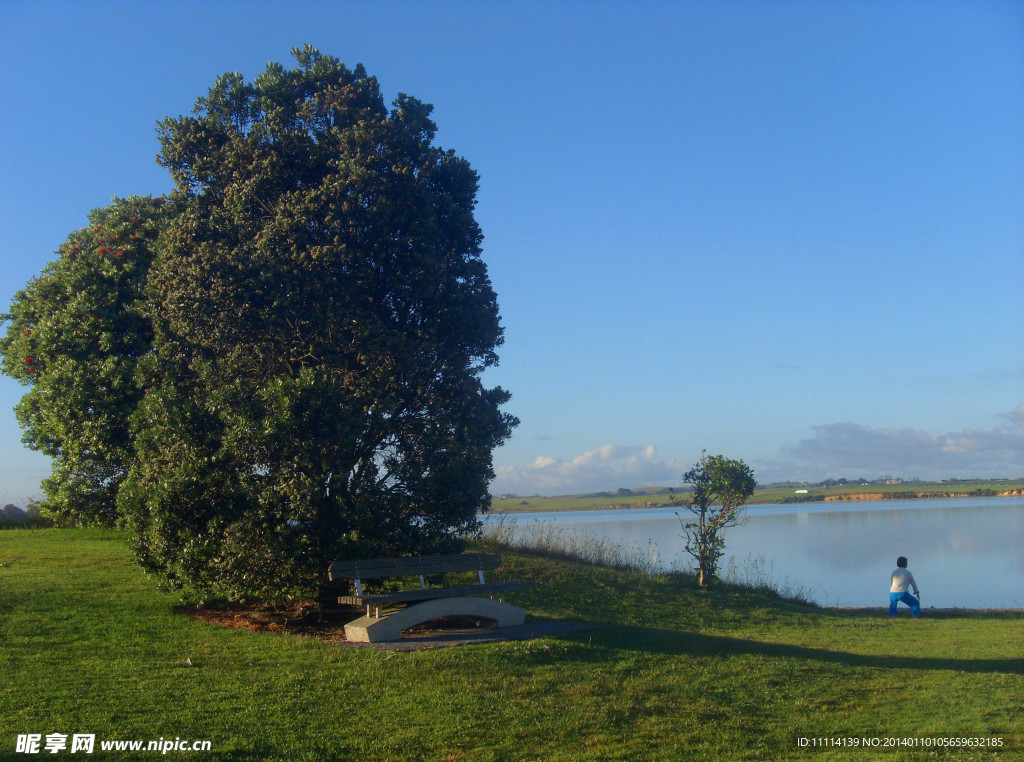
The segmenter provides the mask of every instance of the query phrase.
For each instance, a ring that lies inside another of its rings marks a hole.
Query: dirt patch
[[[496,628],[493,620],[461,616],[443,618],[418,625],[402,633],[402,640],[388,643],[349,643],[345,636],[344,625],[362,616],[363,610],[349,607],[317,610],[316,606],[304,605],[265,607],[252,607],[239,604],[219,603],[179,608],[179,612],[192,620],[207,622],[234,629],[244,629],[256,632],[276,632],[316,638],[337,646],[405,651],[534,638],[592,629],[591,625],[575,622],[531,622],[515,627]]]
[[[199,606],[180,607],[178,611],[191,620],[211,623],[234,629],[244,629],[255,632],[269,632],[287,633],[316,638],[331,642],[345,641],[344,624],[360,616],[360,610],[346,609],[317,610],[316,605],[298,604],[287,606],[248,606],[236,603],[215,603]]]

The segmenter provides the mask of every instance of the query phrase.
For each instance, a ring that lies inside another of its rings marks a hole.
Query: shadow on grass
[[[868,655],[810,647],[765,642],[733,637],[641,627],[608,625],[604,629],[610,634],[618,649],[628,649],[670,655],[712,656],[717,655],[752,655],[813,661],[857,667],[869,667],[889,669],[929,670],[946,670],[973,673],[1024,674],[1024,659],[976,659],[882,655]]]

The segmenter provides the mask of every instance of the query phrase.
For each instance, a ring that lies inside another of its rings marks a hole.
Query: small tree
[[[686,543],[685,549],[698,563],[700,587],[707,587],[715,577],[719,559],[723,556],[725,543],[721,534],[724,529],[741,523],[740,511],[745,502],[753,493],[756,484],[753,472],[742,460],[731,460],[721,455],[709,456],[704,453],[699,461],[683,475],[683,483],[694,485],[694,491],[686,507],[696,516],[695,520],[687,522],[680,517]]]

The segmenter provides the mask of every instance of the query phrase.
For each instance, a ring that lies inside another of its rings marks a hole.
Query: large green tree
[[[742,507],[753,493],[756,485],[753,471],[741,460],[733,460],[720,455],[710,456],[703,452],[701,459],[683,475],[683,482],[694,487],[686,506],[693,515],[693,519],[689,521],[680,520],[686,542],[685,550],[697,561],[700,587],[708,587],[716,576],[719,561],[724,552],[725,543],[722,532],[740,522]]]
[[[15,409],[28,446],[53,458],[53,471],[42,483],[45,496],[41,509],[68,523],[110,525],[116,524],[116,496],[133,456],[129,423],[143,392],[136,374],[138,360],[150,350],[154,332],[142,309],[147,278],[155,246],[169,213],[162,199],[130,197],[89,213],[89,226],[71,233],[57,251],[58,257],[14,297],[9,314],[2,316],[9,325],[0,342],[3,372],[29,388]]]
[[[500,409],[510,395],[482,384],[481,373],[496,362],[502,335],[496,298],[480,255],[482,235],[473,215],[478,176],[464,159],[435,146],[431,107],[403,94],[386,109],[376,79],[308,47],[294,51],[299,67],[290,70],[273,63],[250,84],[237,74],[222,75],[189,116],[165,119],[160,126],[160,162],[172,172],[180,211],[169,224],[149,277],[148,315],[154,328],[154,350],[141,365],[148,391],[134,418],[135,458],[118,500],[142,562],[173,582],[237,596],[283,597],[321,590],[328,565],[337,557],[456,550],[488,500],[492,450],[508,437],[517,420]]]

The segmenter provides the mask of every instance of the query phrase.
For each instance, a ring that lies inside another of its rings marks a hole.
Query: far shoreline
[[[759,489],[745,505],[766,505],[815,506],[834,503],[865,502],[880,502],[890,500],[925,500],[1024,496],[1024,479],[970,482],[958,484],[962,489],[952,489],[945,483],[849,486],[795,488],[771,485]],[[492,499],[487,513],[534,513],[572,511],[638,510],[686,506],[685,494],[655,494],[639,490],[623,496],[606,494],[546,497],[542,496],[509,496]]]

